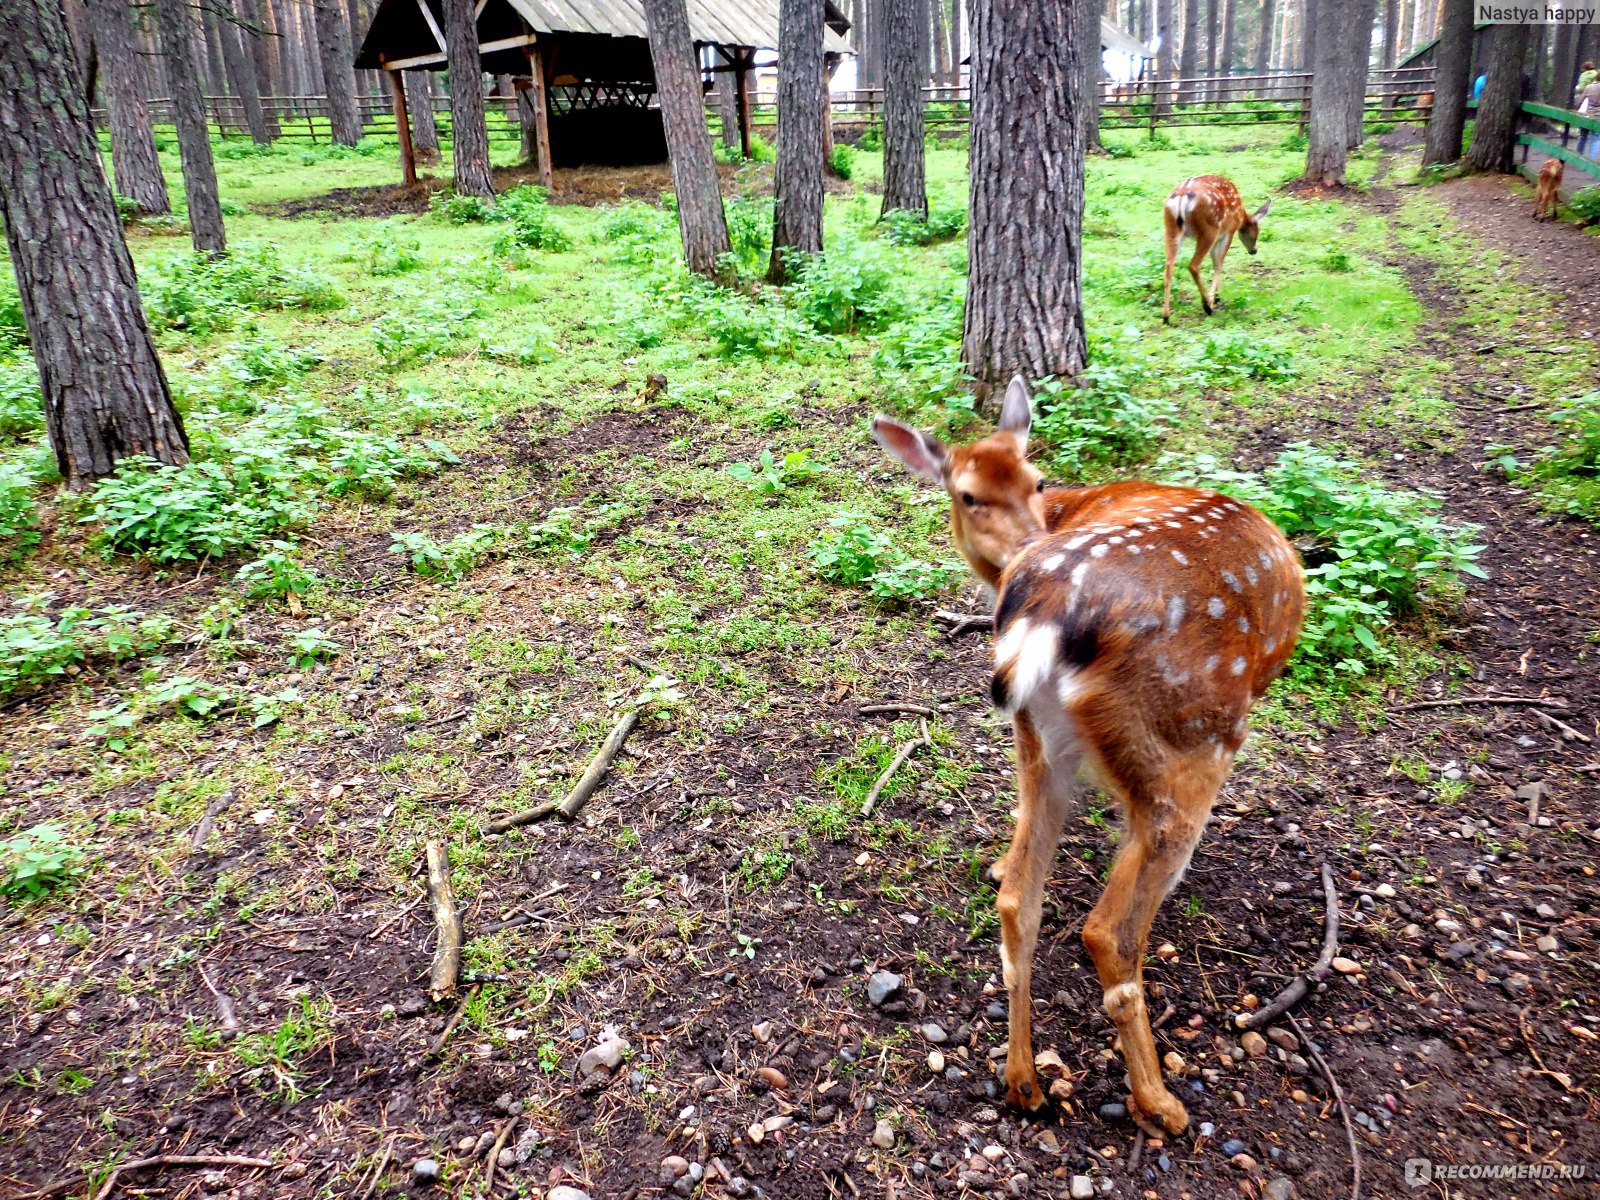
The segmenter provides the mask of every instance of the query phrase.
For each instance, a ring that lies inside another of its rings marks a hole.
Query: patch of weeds
[[[1060,380],[1047,380],[1036,389],[1033,436],[1048,448],[1048,462],[1071,477],[1078,477],[1094,467],[1139,462],[1153,453],[1177,419],[1178,410],[1165,389],[1153,383],[1159,376],[1151,367],[1149,354],[1137,332],[1129,329],[1120,337],[1100,342],[1093,363],[1085,372],[1086,387],[1077,387]]]
[[[458,293],[438,296],[421,296],[407,302],[404,311],[389,312],[377,318],[370,327],[370,336],[373,346],[386,366],[394,368],[418,361],[430,361],[456,349],[466,337],[465,324],[480,315],[480,306],[474,297]]]
[[[479,524],[441,544],[425,532],[395,532],[388,552],[407,556],[413,571],[422,576],[450,580],[458,579],[469,573],[492,552],[504,532],[494,525]]]
[[[874,366],[888,399],[909,410],[935,405],[947,420],[968,418],[974,413],[974,400],[967,386],[969,380],[962,357],[963,305],[961,295],[952,293],[921,304],[913,315],[887,329],[873,355]]]
[[[0,461],[0,562],[21,557],[37,543],[37,511],[34,499],[35,481],[31,473],[22,463],[14,461]]]
[[[220,355],[205,374],[181,385],[181,392],[191,405],[204,404],[219,411],[253,413],[260,407],[260,393],[292,383],[324,359],[317,351],[289,349],[261,333],[254,333]]]
[[[296,543],[281,540],[272,540],[269,552],[241,567],[236,574],[236,579],[243,587],[247,598],[253,600],[286,598],[291,595],[304,596],[316,582],[318,577],[315,571],[295,557]]]
[[[1585,224],[1593,224],[1600,220],[1600,185],[1593,185],[1575,192],[1565,204],[1572,215]]]
[[[246,1068],[245,1080],[293,1105],[305,1097],[300,1085],[303,1075],[299,1062],[331,1044],[334,1036],[332,1002],[326,998],[302,996],[297,1004],[271,1033],[245,1033],[232,1044],[231,1053]]]
[[[45,422],[38,372],[31,360],[25,360],[14,363],[0,363],[0,438],[15,439],[29,436],[44,428]],[[0,330],[0,339],[5,334]]]
[[[169,618],[148,617],[121,606],[108,606],[97,611],[73,605],[52,616],[45,611],[51,598],[46,594],[23,598],[23,611],[0,619],[0,696],[61,677],[80,664],[97,657],[120,659],[150,651],[165,642],[172,632]]]
[[[394,224],[385,223],[378,226],[367,238],[356,244],[352,257],[370,276],[389,277],[413,271],[423,264],[419,239],[404,232]]]
[[[797,257],[789,264],[794,278],[788,291],[801,317],[818,332],[833,334],[845,334],[881,328],[902,312],[902,294],[880,248],[865,242],[837,239],[825,253]]]
[[[1217,332],[1207,334],[1198,347],[1187,356],[1185,364],[1194,371],[1197,381],[1202,387],[1241,383],[1249,381],[1287,381],[1298,375],[1289,349],[1273,345],[1255,333]]]
[[[15,903],[38,900],[70,884],[83,871],[84,851],[68,841],[59,826],[47,823],[35,825],[0,842],[0,894]]]
[[[776,459],[769,447],[763,450],[755,463],[735,463],[726,468],[727,474],[763,496],[776,496],[791,487],[802,484],[812,479],[825,469],[810,461],[811,450],[802,449],[786,452],[781,460]]]
[[[953,239],[964,233],[966,225],[966,209],[958,205],[931,206],[927,218],[908,210],[892,210],[882,217],[883,237],[892,244],[901,246],[916,245],[928,245]]]
[[[887,535],[858,515],[842,514],[829,519],[830,530],[812,544],[808,553],[819,575],[830,581],[865,588],[876,598],[898,602],[925,598],[946,590],[964,576],[966,568],[954,562],[932,563],[914,559],[896,547]]]
[[[196,252],[177,255],[141,270],[139,279],[149,320],[155,331],[178,330],[200,336],[234,327],[246,312],[297,308],[321,311],[341,306],[345,301],[332,280],[315,272],[284,263],[274,246],[247,246],[234,247],[227,256],[217,260]]]
[[[436,191],[429,201],[429,211],[431,215],[447,223],[456,225],[492,223],[501,219],[492,200],[474,196],[460,195],[447,188]]]
[[[1544,483],[1547,491],[1565,511],[1600,522],[1600,392],[1591,392],[1565,400],[1557,405],[1550,417],[1559,439],[1545,448],[1528,468],[1530,474]],[[5,521],[0,512],[0,526]]]
[[[835,144],[829,158],[828,165],[833,174],[839,178],[847,181],[853,178],[855,159],[855,149],[846,143],[840,142]]]
[[[496,206],[500,219],[509,222],[509,227],[497,236],[493,244],[493,252],[497,257],[514,263],[525,262],[528,250],[563,251],[571,248],[571,238],[550,213],[545,188],[524,184],[509,190],[498,199]]]
[[[770,260],[774,212],[773,201],[769,198],[757,198],[738,195],[729,198],[723,203],[736,271],[745,275],[756,275],[764,273]]]
[[[292,633],[289,638],[289,662],[299,670],[305,671],[319,663],[328,661],[336,657],[342,648],[341,643],[331,638],[320,628],[313,627]]]

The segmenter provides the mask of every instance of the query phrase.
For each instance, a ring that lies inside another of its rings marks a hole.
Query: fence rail
[[[1530,149],[1536,149],[1551,158],[1560,159],[1592,177],[1600,178],[1600,164],[1588,157],[1589,153],[1600,153],[1600,119],[1543,103],[1525,101],[1520,105],[1519,122],[1522,127],[1518,137],[1521,148],[1521,168],[1524,174],[1533,174],[1528,165]],[[1574,130],[1579,137],[1576,150],[1569,147]],[[1559,136],[1559,142],[1550,140]]]

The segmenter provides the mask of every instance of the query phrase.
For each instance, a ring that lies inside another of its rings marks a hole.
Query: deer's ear
[[[1031,428],[1032,418],[1030,390],[1021,375],[1013,377],[1006,391],[998,424],[998,431],[1018,434],[1025,447]]]
[[[1268,215],[1271,204],[1271,199],[1269,196],[1252,216],[1257,222],[1263,219]]]
[[[880,414],[872,420],[872,434],[877,443],[915,474],[934,483],[944,484],[949,454],[943,444],[933,437],[894,419]]]

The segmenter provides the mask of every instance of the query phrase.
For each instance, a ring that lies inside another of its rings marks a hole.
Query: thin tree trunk
[[[1255,69],[1258,74],[1265,74],[1271,59],[1272,35],[1274,30],[1275,0],[1263,0],[1262,23],[1255,61]]]
[[[1180,55],[1179,76],[1186,80],[1191,80],[1197,76],[1201,0],[1183,0],[1183,29]],[[1193,84],[1189,84],[1183,90],[1181,102],[1187,104],[1193,103],[1195,99]]]
[[[1426,38],[1426,24],[1427,14],[1432,6],[1432,0],[1414,0],[1414,6],[1412,14],[1410,47],[1414,50],[1422,45]]]
[[[446,22],[444,31],[448,53],[455,189],[458,194],[492,198],[495,194],[490,163],[479,44],[473,0],[445,0],[444,11]]]
[[[1528,98],[1541,103],[1547,99],[1546,83],[1546,64],[1549,48],[1548,27],[1541,24],[1533,28],[1529,61],[1531,65],[1531,91]]]
[[[1473,36],[1474,0],[1445,0],[1442,28],[1435,55],[1435,95],[1433,108],[1427,125],[1423,165],[1456,163],[1461,156],[1470,78],[1470,64]]]
[[[1206,33],[1204,74],[1209,77],[1214,77],[1216,73],[1218,48],[1220,37],[1220,17],[1218,0],[1206,0]],[[1214,83],[1207,88],[1209,93],[1214,93]]]
[[[197,251],[219,257],[227,249],[207,121],[200,89],[200,75],[195,66],[192,25],[186,0],[156,0],[155,8],[176,123],[192,244]]]
[[[819,253],[823,247],[823,75],[822,30],[825,10],[822,0],[779,0],[780,34],[777,152],[774,221],[769,280],[780,283],[789,278],[792,255]],[[891,38],[885,48],[886,89],[896,89],[906,84],[900,73],[907,72],[920,102],[920,77],[924,69],[920,49],[925,25],[919,3],[891,0],[883,9],[886,27],[903,29],[902,36]],[[898,186],[891,177],[890,129],[885,121],[885,204],[892,186]],[[919,131],[923,119],[919,102],[915,116]],[[888,104],[893,104],[893,91],[885,93]],[[896,13],[896,3],[908,10]],[[894,118],[886,104],[886,119]]]
[[[961,83],[963,50],[962,31],[963,9],[962,0],[950,0],[951,5],[949,29],[949,73],[947,81],[950,86],[959,87]]]
[[[1475,118],[1473,138],[1464,160],[1465,167],[1474,171],[1508,173],[1512,171],[1519,108],[1521,97],[1523,64],[1530,38],[1530,27],[1522,24],[1490,25],[1484,60],[1486,80]]]
[[[89,0],[87,12],[103,68],[102,86],[108,110],[113,166],[118,194],[134,202],[139,212],[152,215],[170,213],[170,203],[155,144],[134,48],[126,0]]]
[[[931,81],[937,84],[943,84],[948,74],[948,44],[945,23],[943,0],[930,0],[933,63]]]
[[[350,65],[353,57],[348,44],[349,29],[339,0],[314,0],[316,38],[322,70],[323,90],[327,100],[333,141],[337,144],[355,146],[362,136],[362,126],[355,99],[353,70]],[[476,60],[476,42],[474,38],[473,51]]]
[[[925,219],[928,211],[925,182],[924,123],[921,70],[922,48],[917,32],[924,27],[921,17],[922,0],[885,0],[884,13],[886,28],[906,31],[905,35],[889,38],[885,54],[885,98],[884,165],[882,215],[898,209],[910,211]]]
[[[1174,67],[1173,40],[1174,33],[1173,10],[1174,0],[1155,0],[1157,49],[1155,109],[1158,119],[1170,113],[1172,100],[1170,90]]]
[[[1235,56],[1235,0],[1223,0],[1222,11],[1222,30],[1218,66],[1218,73],[1225,77],[1230,76],[1233,68]],[[1223,90],[1224,98],[1231,94],[1231,87],[1225,84]]]
[[[195,44],[204,80],[204,93],[217,97],[229,95],[229,91],[219,39],[215,22],[210,19],[209,5],[191,5],[192,19],[195,23],[196,40]]]
[[[1339,28],[1339,34],[1349,42],[1345,60],[1347,111],[1347,147],[1354,149],[1364,141],[1364,101],[1371,54],[1372,31],[1376,12],[1376,0],[1354,0],[1351,20],[1348,28]]]
[[[247,51],[255,77],[258,97],[271,97],[276,93],[271,51],[278,39],[274,36],[269,5],[256,0],[236,0],[236,9],[245,26],[239,30],[241,41]],[[269,137],[276,138],[281,133],[274,110],[266,109]]]
[[[96,41],[93,35],[91,20],[84,0],[62,0],[61,8],[71,50],[71,60],[79,81],[86,104],[92,105],[98,83],[98,61]]]
[[[740,146],[735,75],[733,69],[716,73],[712,97],[718,117],[722,145],[730,152]]]
[[[1082,52],[1080,56],[1079,109],[1083,126],[1083,139],[1086,152],[1101,150],[1100,130],[1101,83],[1104,71],[1099,12],[1092,0],[1078,0],[1073,6],[1078,11],[1084,27],[1080,33]]]
[[[418,70],[403,72],[407,103],[411,121],[413,149],[420,161],[437,161],[440,151],[438,134],[433,105],[432,71]]]
[[[0,209],[42,390],[48,433],[62,477],[75,489],[113,471],[120,459],[139,454],[176,465],[188,461],[188,443],[152,341],[136,287],[134,269],[101,164],[80,75],[72,65],[67,34],[57,0],[8,0],[5,37],[0,39]]]
[[[1351,47],[1349,38],[1337,36],[1345,22],[1355,20],[1357,0],[1318,0],[1316,7],[1317,22],[1325,26],[1326,36],[1317,37],[1308,128],[1308,158],[1304,179],[1325,186],[1344,186],[1347,160],[1349,99],[1347,89],[1350,75],[1345,62]]]
[[[666,141],[668,147],[686,265],[693,271],[713,279],[722,275],[722,257],[732,252],[708,125],[705,117],[697,58],[688,23],[685,0],[643,0]],[[817,107],[821,97],[816,79],[821,69],[821,15],[812,29],[815,39],[816,63],[808,95],[799,101],[806,109],[809,133],[820,153],[821,131]],[[783,170],[782,131],[780,123],[779,172]],[[821,164],[816,162],[819,192]]]
[[[1324,6],[1323,0],[1302,0],[1303,48],[1301,67],[1302,71],[1314,71],[1318,69],[1317,44],[1320,20]],[[1329,16],[1333,16],[1339,11],[1334,3],[1329,3],[1327,7]],[[1334,61],[1338,61],[1339,57],[1336,50]]]
[[[1393,69],[1397,61],[1398,47],[1396,43],[1398,35],[1400,10],[1403,0],[1385,0],[1382,56],[1380,62],[1385,69]]]
[[[240,32],[234,22],[220,14],[217,7],[209,7],[206,11],[207,19],[214,25],[233,92],[239,99],[252,140],[259,145],[269,144],[272,138],[262,106],[254,70],[240,41]],[[209,0],[213,6],[222,4],[226,0]]]
[[[1561,107],[1575,107],[1573,93],[1577,71],[1578,27],[1571,24],[1556,26],[1552,56],[1549,97],[1551,102]]]
[[[1082,77],[1081,0],[1042,5],[1031,0],[974,0],[971,9],[972,139],[968,248],[970,265],[962,352],[983,400],[1001,395],[1010,377],[1019,373],[1031,381],[1079,375],[1085,365],[1087,348],[1082,308],[1081,234],[1085,143],[1078,98]]]

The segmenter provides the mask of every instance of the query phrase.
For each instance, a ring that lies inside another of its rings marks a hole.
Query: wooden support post
[[[753,57],[753,52],[738,48],[736,75],[737,114],[742,156],[746,161],[752,158],[752,117],[748,73]]]
[[[399,70],[387,69],[383,72],[389,81],[396,124],[404,183],[409,186],[417,183],[416,161],[410,126],[408,110],[402,74]]]
[[[534,113],[535,160],[539,185],[549,191],[553,189],[553,163],[548,116],[548,90],[544,57],[541,46],[536,42],[526,47],[531,83],[529,99]]]

